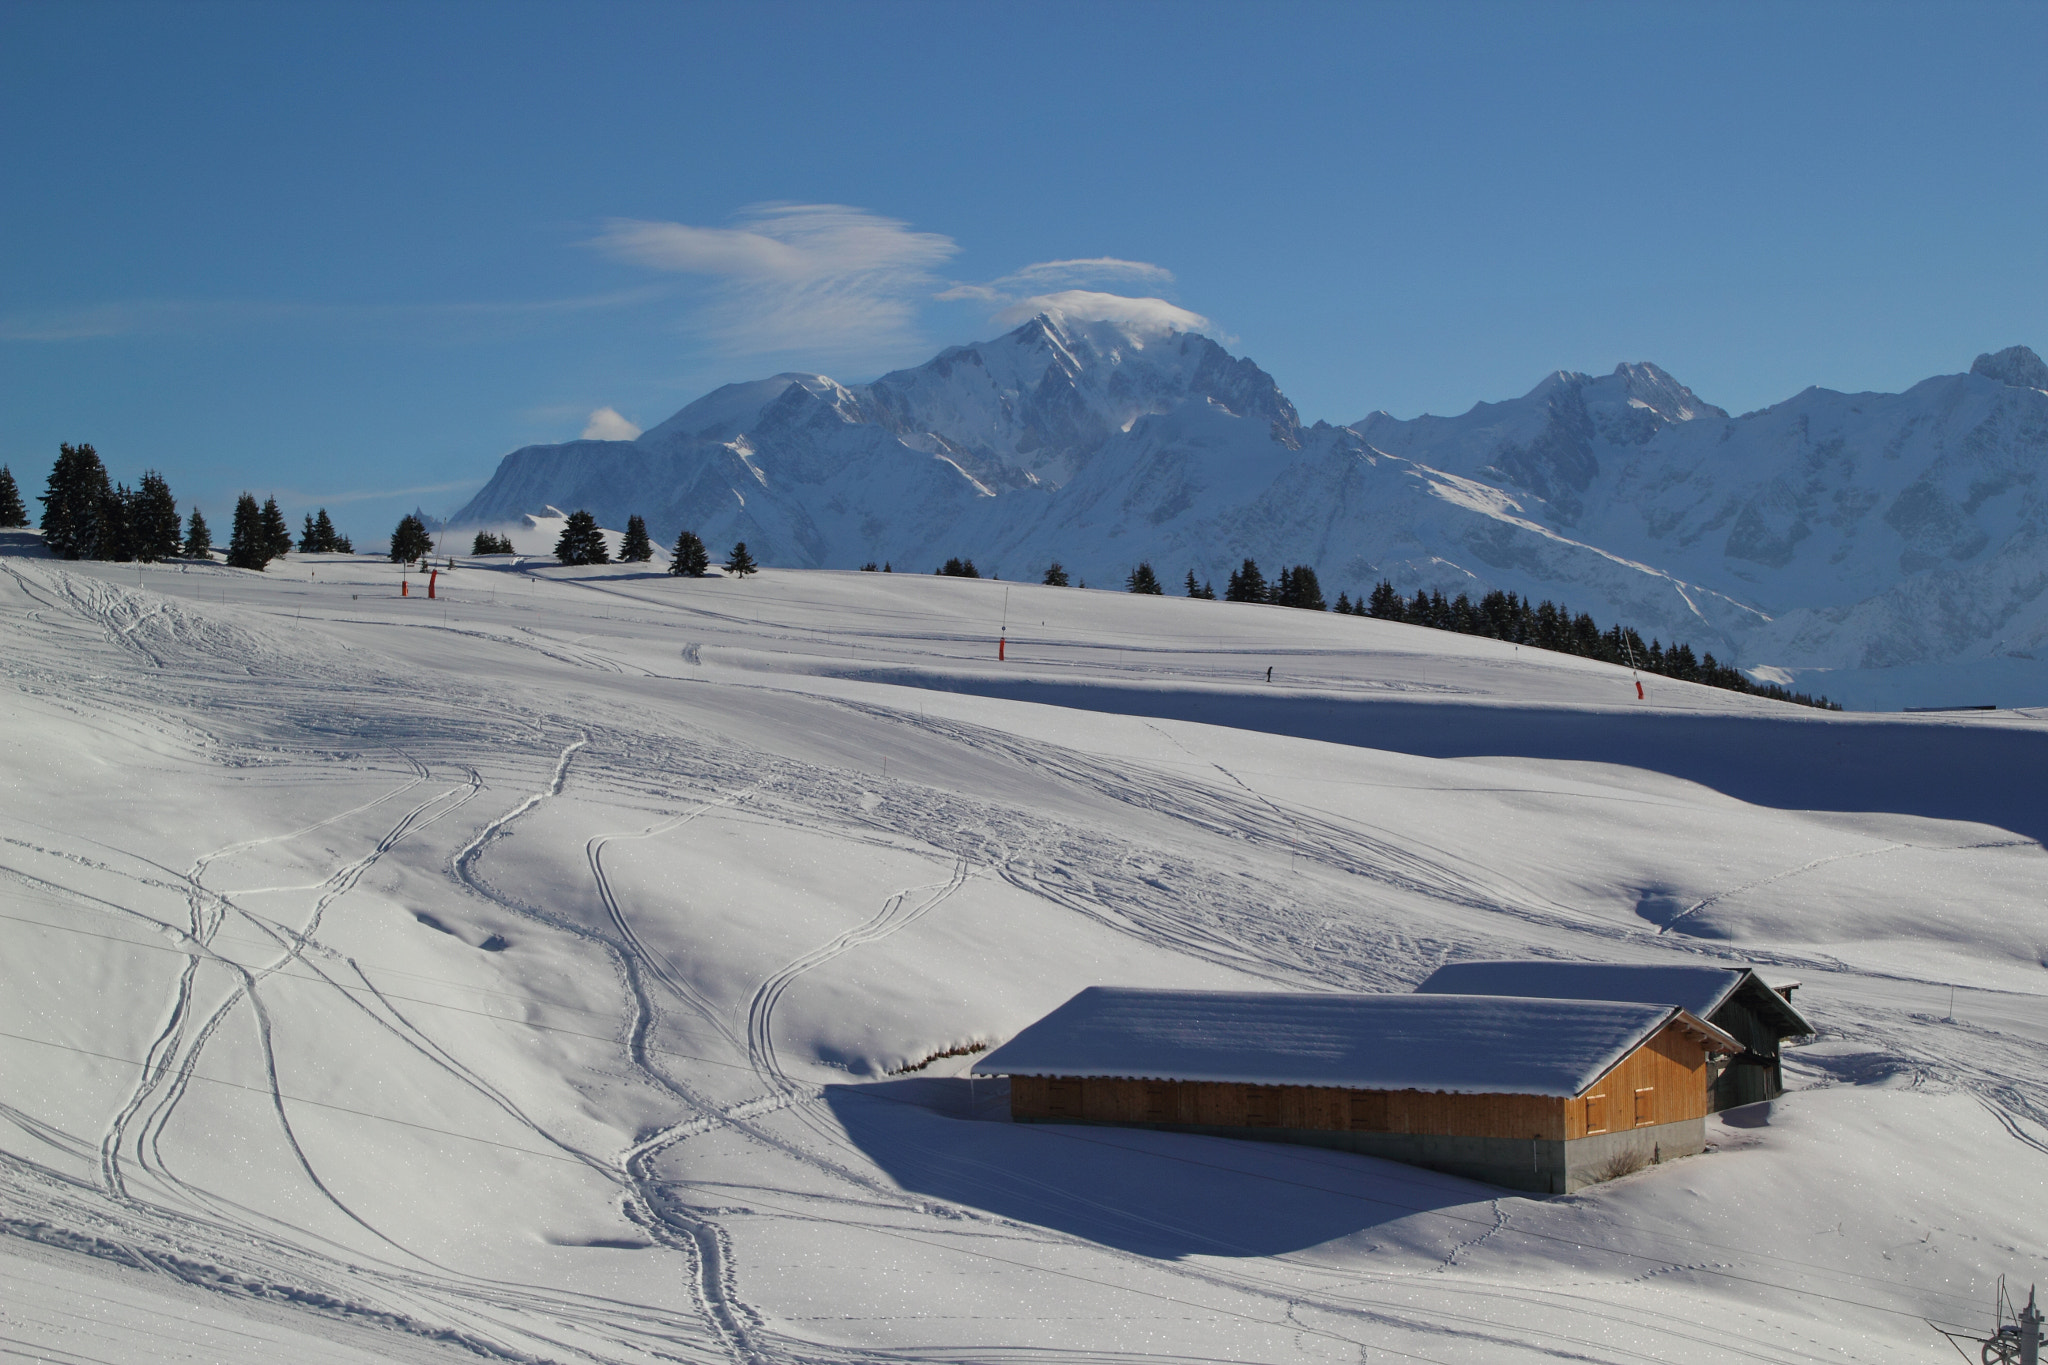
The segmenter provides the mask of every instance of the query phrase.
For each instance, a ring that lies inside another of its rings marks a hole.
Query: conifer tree
[[[729,573],[741,579],[758,571],[757,566],[749,553],[745,542],[741,541],[736,543],[723,567]]]
[[[1188,569],[1185,580],[1185,594],[1188,598],[1200,600],[1215,600],[1214,590],[1205,582],[1198,583],[1193,571]]]
[[[1043,585],[1050,586],[1066,587],[1070,586],[1069,576],[1061,563],[1057,561],[1053,561],[1046,570],[1042,580]]]
[[[180,522],[174,498],[166,480],[157,470],[144,471],[131,505],[131,530],[134,557],[144,562],[158,562],[178,555],[180,548]]]
[[[195,505],[191,513],[182,553],[186,558],[210,558],[213,546],[210,529],[200,510]]]
[[[710,563],[707,550],[701,538],[695,533],[687,529],[680,532],[672,554],[669,574],[680,576],[702,577],[708,570]]]
[[[1334,609],[1337,614],[1347,615],[1351,614],[1352,606],[1347,592],[1340,591],[1340,595]]]
[[[608,548],[593,513],[580,509],[570,514],[554,551],[560,563],[574,566],[607,564],[611,562]]]
[[[98,517],[97,543],[91,557],[104,560],[127,562],[135,558],[132,528],[132,509],[135,499],[134,491],[123,484],[108,488],[102,495]]]
[[[651,561],[653,550],[643,517],[637,515],[630,515],[622,540],[620,561],[627,563],[642,563]]]
[[[252,494],[244,492],[237,500],[226,557],[228,566],[262,571],[271,557],[268,551],[269,540],[263,524],[262,513]]]
[[[298,552],[304,554],[317,552],[318,543],[312,514],[305,514],[303,520],[303,530],[297,546]]]
[[[936,571],[939,575],[980,579],[980,574],[971,558],[967,559],[955,557],[949,559]]]
[[[320,507],[313,521],[313,531],[316,551],[322,553],[334,553],[339,551],[340,541],[335,528],[325,508]]]
[[[0,464],[0,529],[20,528],[28,525],[28,518],[15,480],[8,467]]]
[[[480,556],[516,553],[508,537],[487,531],[479,531],[474,538],[471,554]]]
[[[344,555],[353,555],[352,541],[348,536],[337,534],[334,541],[333,552]]]
[[[44,505],[41,526],[46,547],[54,556],[72,560],[99,557],[101,513],[111,491],[103,464],[91,444],[60,444],[60,454],[50,474],[46,491],[38,498]]]
[[[1232,573],[1226,592],[1226,600],[1234,602],[1261,603],[1268,601],[1268,594],[1266,580],[1253,559],[1248,557],[1244,560],[1240,569]]]
[[[1138,566],[1130,572],[1127,578],[1127,592],[1144,595],[1163,595],[1163,589],[1158,580],[1155,572],[1149,562],[1140,562]]]
[[[434,544],[423,522],[416,514],[407,514],[399,522],[392,535],[390,545],[390,559],[395,563],[407,563],[421,558],[432,551]]]
[[[268,559],[284,558],[292,551],[293,543],[288,525],[273,496],[267,498],[261,509],[261,527]]]

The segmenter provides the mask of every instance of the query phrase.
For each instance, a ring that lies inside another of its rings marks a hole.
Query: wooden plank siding
[[[1565,1139],[1573,1140],[1591,1135],[1704,1117],[1709,1111],[1707,1060],[1704,1045],[1675,1026],[1668,1026],[1648,1040],[1567,1105]]]
[[[1525,1139],[1565,1140],[1700,1117],[1707,1113],[1706,1060],[1703,1044],[1676,1027],[1667,1027],[1628,1055],[1583,1094],[1572,1099],[1524,1094],[1451,1094],[1438,1092],[1101,1077],[1012,1076],[1010,1086],[1012,1113],[1016,1119],[1256,1129],[1265,1128]]]

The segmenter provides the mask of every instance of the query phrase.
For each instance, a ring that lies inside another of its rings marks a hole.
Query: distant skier
[[[1272,680],[1272,666],[1268,666],[1266,673],[1266,680],[1269,684]]]

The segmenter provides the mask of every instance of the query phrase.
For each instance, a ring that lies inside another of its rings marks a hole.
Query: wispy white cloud
[[[581,434],[581,440],[629,441],[638,437],[643,430],[607,405],[592,411]]]
[[[939,301],[971,301],[994,305],[991,322],[1010,327],[1042,312],[1077,321],[1112,321],[1147,332],[1162,333],[1180,330],[1213,331],[1210,320],[1157,296],[1106,292],[1102,284],[1157,291],[1173,284],[1173,274],[1161,265],[1112,257],[1050,260],[1031,264],[985,283],[957,282],[933,297]]]
[[[1045,290],[1061,286],[1075,287],[1102,282],[1125,281],[1152,289],[1170,286],[1175,278],[1169,270],[1155,264],[1110,257],[1098,257],[1041,262],[1028,265],[993,282],[998,289]]]
[[[1064,321],[1112,321],[1147,333],[1162,334],[1178,331],[1211,332],[1214,326],[1208,318],[1155,297],[1129,297],[1101,292],[1073,289],[1018,299],[995,315],[996,324],[1012,327],[1042,312]]]
[[[1023,296],[1064,287],[1074,288],[1111,283],[1128,283],[1155,290],[1171,285],[1175,278],[1168,269],[1154,264],[1111,257],[1099,257],[1037,262],[986,283],[957,282],[934,296],[939,301],[971,300],[1007,304]]]
[[[710,228],[671,222],[613,219],[590,244],[616,259],[654,269],[706,277],[714,283],[705,327],[727,349],[742,352],[794,350],[845,352],[901,344],[912,338],[917,312],[936,282],[931,272],[960,250],[951,237],[912,230],[908,224],[850,206],[822,204],[763,204],[744,211],[738,227]]]

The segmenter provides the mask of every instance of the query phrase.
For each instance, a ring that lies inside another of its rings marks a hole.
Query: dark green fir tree
[[[621,543],[620,561],[626,563],[643,563],[651,561],[653,553],[644,518],[638,515],[630,515]]]
[[[701,538],[692,531],[684,530],[679,533],[672,555],[669,573],[676,576],[702,577],[710,566],[708,552]]]
[[[262,571],[271,557],[268,550],[270,542],[264,528],[262,513],[252,494],[245,492],[237,499],[225,561],[231,567]]]
[[[287,556],[294,546],[288,524],[274,497],[267,498],[261,509],[261,524],[266,548],[270,559],[278,559]]]
[[[415,514],[407,514],[399,522],[392,535],[390,545],[390,559],[396,563],[408,563],[421,558],[432,551],[434,545],[422,519]]]
[[[195,506],[191,513],[186,532],[182,553],[187,558],[210,559],[213,546],[210,528],[200,510]]]
[[[1261,603],[1268,601],[1267,585],[1263,575],[1253,559],[1245,558],[1240,569],[1231,574],[1226,590],[1225,599],[1232,602]]]
[[[25,527],[29,524],[25,508],[18,487],[10,469],[6,466],[0,466],[0,528],[8,529]]]
[[[1134,594],[1147,595],[1163,595],[1163,589],[1151,565],[1147,562],[1141,562],[1127,576],[1127,591]]]
[[[313,535],[315,542],[315,551],[321,553],[334,553],[338,551],[339,539],[332,521],[324,507],[320,507],[313,520]]]
[[[750,554],[744,541],[736,542],[723,567],[727,573],[742,579],[758,571],[758,567]]]
[[[157,562],[175,557],[180,553],[181,527],[174,497],[164,477],[157,470],[144,471],[137,491],[129,505],[134,557],[144,562]]]
[[[1069,587],[1070,583],[1069,575],[1060,562],[1054,561],[1048,567],[1042,580],[1043,584],[1048,586]]]
[[[136,495],[127,485],[115,485],[103,495],[99,513],[98,540],[93,557],[104,560],[127,562],[136,559],[133,530],[133,511]]]
[[[101,511],[112,492],[104,466],[91,444],[62,445],[44,494],[39,497],[44,506],[41,523],[45,544],[51,554],[69,560],[99,557]]]
[[[569,515],[553,552],[561,564],[575,566],[608,564],[611,558],[603,534],[593,514],[580,509]]]

